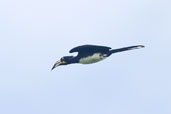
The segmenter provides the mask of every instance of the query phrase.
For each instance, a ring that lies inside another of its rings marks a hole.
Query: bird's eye
[[[61,60],[62,61],[65,59],[62,57]]]

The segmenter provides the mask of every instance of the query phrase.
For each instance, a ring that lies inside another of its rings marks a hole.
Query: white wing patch
[[[107,55],[102,55],[99,53],[95,53],[94,55],[90,56],[80,59],[79,63],[80,62],[82,64],[89,64],[97,62],[102,60],[106,58]]]

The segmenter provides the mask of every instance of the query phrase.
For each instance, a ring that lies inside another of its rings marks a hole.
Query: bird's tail
[[[141,45],[137,45],[135,46],[131,46],[117,49],[114,49],[110,51],[110,54],[119,52],[131,50],[136,49],[144,48],[146,46]]]

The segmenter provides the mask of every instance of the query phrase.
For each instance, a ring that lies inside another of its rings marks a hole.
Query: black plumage
[[[77,52],[90,52],[88,51],[95,52],[99,52],[108,51],[112,48],[110,47],[103,46],[91,45],[81,45],[83,46],[79,46],[74,48],[69,51],[70,53]]]
[[[117,49],[111,49],[111,47],[102,46],[92,45],[81,45],[83,46],[79,46],[74,48],[69,51],[70,53],[77,52],[78,52],[78,55],[76,56],[67,56],[63,57],[58,61],[56,62],[52,68],[52,70],[58,66],[63,65],[71,64],[73,63],[77,63],[88,64],[97,62],[102,60],[114,53],[130,50],[141,48],[145,47],[142,45],[131,46]]]

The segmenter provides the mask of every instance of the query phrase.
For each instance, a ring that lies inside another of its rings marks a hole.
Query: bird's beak
[[[58,60],[60,61],[57,61],[54,65],[51,70],[52,70],[57,67],[61,65],[67,63],[64,61]]]

